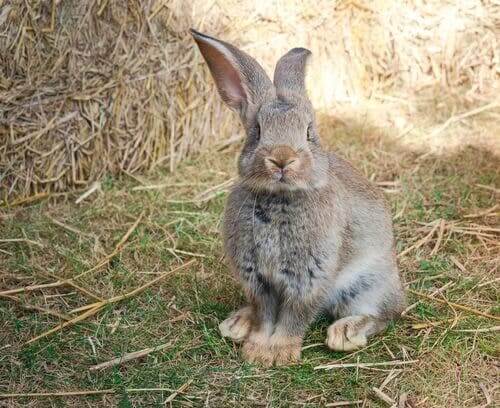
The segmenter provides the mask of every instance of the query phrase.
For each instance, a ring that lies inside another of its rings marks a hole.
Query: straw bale
[[[315,53],[308,75],[308,88],[314,104],[323,112],[338,113],[346,106],[355,107],[375,101],[406,101],[396,109],[386,108],[387,120],[400,134],[417,113],[433,111],[428,100],[445,93],[459,96],[460,104],[446,108],[443,116],[427,122],[426,135],[442,132],[437,125],[455,115],[487,105],[488,113],[499,115],[496,102],[500,89],[500,4],[493,0],[430,0],[351,0],[347,1],[311,0],[269,1],[91,0],[87,1],[69,0],[0,0],[0,199],[9,200],[16,195],[27,196],[44,191],[63,191],[82,187],[109,174],[144,172],[159,167],[173,171],[182,159],[233,136],[236,131],[235,118],[221,104],[206,69],[188,33],[190,27],[225,38],[258,58],[269,73],[280,54],[295,46],[306,46]]]

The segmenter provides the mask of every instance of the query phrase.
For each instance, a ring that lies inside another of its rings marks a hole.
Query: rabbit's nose
[[[285,145],[279,145],[273,147],[266,158],[269,166],[282,170],[284,170],[298,159],[296,152],[290,147]]]
[[[295,160],[294,158],[285,159],[267,158],[267,160],[275,166],[280,169],[284,169],[289,165],[296,161]]]

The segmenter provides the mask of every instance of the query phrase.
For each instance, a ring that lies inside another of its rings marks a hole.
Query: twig
[[[125,248],[125,244],[128,239],[138,226],[144,215],[144,210],[132,225],[125,234],[116,246],[112,253],[103,258],[97,265],[90,269],[70,279],[74,280],[86,275],[92,272],[109,263],[109,261],[113,258]]]
[[[21,307],[27,310],[35,310],[51,315],[60,319],[63,320],[67,321],[71,319],[71,317],[53,310],[39,306],[30,304],[26,302],[24,302],[20,299],[18,297],[7,295],[1,295],[0,293],[0,297],[14,301],[19,303]]]
[[[372,389],[375,395],[381,400],[392,406],[392,405],[396,403],[396,402],[381,390],[380,389],[376,387],[372,387]]]
[[[479,386],[483,393],[485,397],[486,401],[486,403],[481,405],[480,407],[483,408],[489,407],[492,403],[493,401],[491,396],[488,390],[484,384],[483,383],[479,383]]]
[[[500,204],[497,204],[492,207],[488,209],[481,211],[477,213],[470,214],[464,215],[464,218],[478,218],[486,216],[496,216],[498,213],[493,212],[500,207]]]
[[[381,339],[377,339],[366,346],[350,353],[349,353],[343,357],[336,360],[334,361],[339,362],[346,360],[355,356],[367,350],[372,348],[377,345],[383,341]]]
[[[53,397],[76,396],[94,395],[105,394],[115,394],[117,391],[113,389],[106,389],[102,390],[86,390],[68,391],[40,393],[6,393],[0,394],[0,398],[15,398],[38,397]],[[165,391],[170,392],[174,391],[170,388],[128,388],[123,391],[129,393],[152,392],[162,392]],[[177,391],[179,393],[183,391]]]
[[[429,135],[429,139],[434,137],[445,129],[451,124],[459,121],[466,118],[498,106],[497,100],[477,108],[464,113],[452,116],[442,124]]]
[[[358,405],[363,403],[363,400],[356,400],[352,401],[341,401],[330,403],[325,404],[325,407],[340,407],[349,406]]]
[[[163,183],[161,184],[145,185],[133,187],[131,191],[134,191],[157,190],[166,188],[177,187],[192,187],[198,185],[194,183]]]
[[[0,239],[0,243],[11,243],[20,242],[27,243],[33,245],[35,245],[41,248],[44,248],[43,244],[39,243],[39,242],[28,239],[22,238],[13,238],[11,239]]]
[[[81,195],[75,200],[75,204],[78,204],[88,197],[96,191],[100,191],[101,189],[101,183],[97,181],[93,183],[92,183],[91,187],[85,192]]]
[[[450,256],[450,259],[453,263],[461,272],[465,273],[466,271],[466,270],[463,264],[457,259],[453,256],[454,255]]]
[[[83,287],[78,285],[74,281],[70,279],[71,280],[65,280],[65,283],[70,286],[74,288],[93,299],[98,301],[102,301],[103,299],[97,295]]]
[[[194,201],[201,203],[206,202],[210,200],[216,196],[219,192],[223,192],[228,190],[230,186],[234,183],[235,179],[236,178],[232,178],[218,185],[211,187],[203,192],[197,195],[194,199]]]
[[[22,198],[12,201],[14,202],[9,203],[5,202],[6,203],[2,203],[2,206],[7,206],[11,207],[29,203],[48,197],[50,194],[47,192],[42,192],[36,194],[32,196]]]
[[[165,273],[128,293],[110,298],[103,301],[94,303],[86,306],[85,309],[90,309],[72,319],[49,330],[29,340],[26,344],[32,343],[51,334],[85,319],[95,314],[105,306],[114,303],[127,299],[139,293],[168,276],[181,269],[186,267],[195,261],[191,260]],[[80,310],[84,310],[81,307]]]
[[[242,141],[244,138],[242,135],[238,134],[237,134],[226,141],[216,146],[217,151],[221,151],[234,144],[236,144]]]
[[[89,317],[97,313],[101,309],[103,305],[99,305],[85,312],[78,316],[59,325],[27,341],[25,344],[30,344],[38,340],[58,331],[68,326],[72,325]]]
[[[398,406],[396,407],[401,408],[405,408],[407,407],[408,393],[404,392],[399,397]]]
[[[378,388],[381,390],[384,390],[391,381],[395,379],[402,371],[403,370],[400,370],[392,369],[382,383]]]
[[[500,281],[500,277],[496,278],[491,280],[477,285],[478,288],[486,286],[496,282]]]
[[[396,360],[394,361],[379,362],[369,363],[339,363],[322,365],[314,367],[314,370],[325,369],[327,370],[339,368],[354,368],[352,367],[362,368],[382,366],[396,366],[401,365],[414,364],[420,360]]]
[[[103,299],[94,293],[87,289],[81,286],[80,286],[73,281],[71,280],[66,280],[67,285],[68,285],[76,289],[85,295],[86,295],[98,301],[102,301]],[[40,272],[42,275],[51,277],[56,279],[59,281],[65,280],[56,274],[44,271],[41,267],[37,266],[37,268]]]
[[[208,255],[197,253],[195,253],[187,251],[171,248],[166,248],[169,252],[180,253],[178,254],[188,255],[193,257],[197,257],[206,258],[207,256]]]
[[[47,216],[51,221],[51,222],[60,227],[74,233],[74,234],[83,236],[88,238],[97,239],[97,236],[93,234],[87,233],[84,232],[76,228],[66,224],[56,219],[49,216]]]
[[[423,323],[417,323],[412,325],[411,328],[415,330],[419,330],[431,327],[436,327],[441,325],[447,323],[455,321],[455,318],[449,318],[451,319],[447,319],[438,321],[431,321]]]
[[[434,256],[438,251],[443,237],[446,225],[445,220],[443,219],[441,219],[439,225],[438,237],[434,247],[431,252],[430,255],[430,256]]]
[[[164,402],[165,405],[170,402],[171,402],[176,398],[178,394],[183,392],[193,381],[193,379],[191,379],[182,385],[168,397],[167,398]]]
[[[446,284],[432,292],[429,296],[433,297],[441,293],[447,289],[451,286],[455,284],[455,282],[451,281],[450,281],[446,283]],[[405,309],[400,315],[404,316],[410,311],[414,309],[420,302],[420,300],[418,300],[418,301],[412,304]]]
[[[100,303],[109,304],[118,302],[124,300],[133,296],[141,292],[147,288],[153,285],[159,281],[179,270],[184,268],[188,266],[194,262],[194,260],[191,260],[177,267],[172,270],[165,273],[135,289],[130,292],[107,299],[102,302],[98,302],[80,307],[69,312],[71,314],[75,313],[80,311],[89,309],[99,305]]]
[[[417,249],[431,239],[437,229],[440,225],[440,222],[437,222],[428,234],[413,245],[401,252],[398,256],[398,257],[402,257],[414,249]]]
[[[155,347],[148,348],[138,351],[134,352],[126,353],[120,357],[115,358],[106,362],[101,363],[90,367],[89,370],[94,371],[115,366],[127,362],[131,360],[140,358],[145,356],[153,352],[159,351],[169,346],[171,346],[171,342]]]
[[[315,343],[302,347],[301,351],[302,350],[304,350],[316,347],[323,346],[325,345],[324,341],[323,343]]]
[[[500,194],[500,189],[498,189],[494,187],[486,185],[480,184],[476,184],[476,186],[493,192],[496,194]]]
[[[447,301],[437,298],[431,296],[411,289],[406,289],[411,293],[424,298],[443,304],[447,305],[454,308],[469,312],[476,315],[500,321],[500,317],[498,316],[491,315],[487,313],[459,304]]]
[[[48,288],[58,287],[72,283],[77,279],[97,270],[103,266],[109,263],[109,261],[124,249],[126,245],[126,242],[130,236],[136,228],[141,220],[145,212],[143,212],[125,234],[116,246],[112,253],[106,256],[93,267],[71,278],[56,281],[51,283],[36,285],[32,285],[24,287],[0,292],[0,295],[3,294],[5,295],[14,294]]]
[[[0,295],[9,295],[26,292],[34,291],[40,289],[47,288],[58,287],[64,284],[64,282],[62,281],[56,281],[58,282],[46,283],[48,284],[31,285],[20,288],[8,290],[0,292]]]
[[[454,330],[452,330],[456,332],[469,333],[484,333],[500,331],[500,326],[495,326],[493,327],[488,328],[470,329],[465,329],[457,330],[459,329]]]

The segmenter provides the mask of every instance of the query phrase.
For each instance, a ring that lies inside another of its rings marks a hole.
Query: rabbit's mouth
[[[290,163],[285,166],[277,166],[273,164],[269,165],[268,166],[266,162],[266,173],[269,185],[269,189],[274,190],[295,189],[300,188],[300,184],[304,184],[300,179],[299,175],[300,165],[298,158],[297,160],[290,161]],[[305,188],[305,185],[301,186]]]
[[[299,176],[297,172],[290,170],[274,170],[270,171],[266,168],[263,172],[262,169],[260,171],[256,171],[242,178],[243,183],[252,190],[257,191],[284,192],[289,192],[308,189],[310,187],[308,181]]]
[[[272,180],[279,183],[285,183],[285,184],[289,182],[289,175],[288,177],[286,171],[282,170],[283,169],[279,169],[274,171],[273,170],[271,177]]]
[[[286,192],[309,189],[314,185],[312,171],[312,158],[310,152],[302,150],[293,150],[287,146],[279,146],[272,148],[263,148],[258,150],[253,157],[248,157],[248,161],[244,163],[243,170],[240,174],[245,185],[252,190],[257,191]]]

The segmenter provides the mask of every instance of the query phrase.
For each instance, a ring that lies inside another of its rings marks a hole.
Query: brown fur
[[[301,337],[279,336],[272,336],[271,339],[262,339],[256,340],[250,337],[244,344],[242,351],[243,357],[250,362],[258,362],[267,367],[274,365],[280,366],[296,363],[300,360],[302,341]]]

